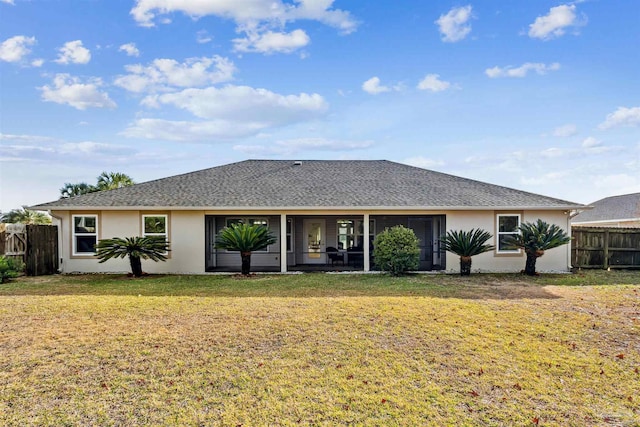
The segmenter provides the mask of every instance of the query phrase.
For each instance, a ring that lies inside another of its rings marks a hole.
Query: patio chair
[[[332,266],[338,261],[340,261],[344,266],[344,253],[340,252],[334,247],[327,247],[326,250],[327,256],[330,261]]]

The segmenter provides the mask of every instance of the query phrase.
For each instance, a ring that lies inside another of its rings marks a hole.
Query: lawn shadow
[[[441,274],[394,277],[378,274],[341,274],[307,273],[294,275],[260,274],[247,277],[232,275],[151,275],[135,278],[120,274],[59,275],[35,277],[22,277],[0,286],[0,296],[21,295],[75,295],[185,297],[242,298],[333,298],[356,297],[413,297],[452,298],[478,300],[554,299],[562,298],[545,288],[558,280],[546,280],[542,277],[528,278],[518,274],[478,274],[467,277]]]

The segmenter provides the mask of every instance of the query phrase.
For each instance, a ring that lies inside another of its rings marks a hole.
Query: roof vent
[[[302,162],[300,161],[294,161],[294,166],[298,166],[302,165]]]

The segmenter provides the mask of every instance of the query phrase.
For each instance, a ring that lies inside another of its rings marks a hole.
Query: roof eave
[[[573,225],[592,224],[602,223],[617,222],[623,222],[640,221],[640,216],[635,218],[608,219],[596,220],[575,221],[571,221]]]
[[[495,206],[77,206],[51,205],[47,206],[36,205],[28,208],[34,210],[59,211],[90,211],[94,210],[107,211],[135,210],[180,211],[231,211],[235,210],[242,211],[364,211],[476,211],[491,211],[540,210],[569,211],[579,209],[587,209],[591,207],[580,205],[559,205],[555,206],[533,205],[521,206],[517,205]]]

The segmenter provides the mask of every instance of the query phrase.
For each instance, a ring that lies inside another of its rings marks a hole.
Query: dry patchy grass
[[[637,276],[614,276],[618,285],[593,286],[588,275],[578,284],[574,276],[526,279],[515,276],[476,276],[469,280],[444,276],[425,276],[395,279],[381,276],[307,275],[303,276],[265,276],[243,281],[229,277],[162,277],[138,280],[99,276],[60,277],[20,280],[0,290],[0,425],[371,425],[537,425],[578,426],[589,425],[640,426],[640,289]]]

